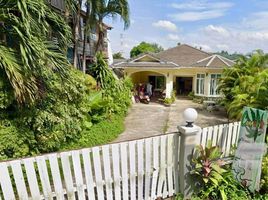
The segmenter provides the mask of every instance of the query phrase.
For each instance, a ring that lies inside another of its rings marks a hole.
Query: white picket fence
[[[100,200],[106,199],[111,200],[129,200],[155,199],[158,197],[166,198],[172,196],[177,192],[175,188],[175,183],[180,178],[177,174],[178,164],[177,160],[179,152],[179,134],[174,133],[149,138],[132,141],[106,145],[102,146],[58,153],[54,153],[40,156],[3,162],[0,162],[0,199],[10,200],[17,199],[77,199],[82,200],[86,199],[93,200],[97,199]],[[205,145],[210,139],[214,145],[219,145],[222,149],[225,156],[229,155],[232,146],[236,144],[240,125],[240,123],[233,123],[210,127],[202,129],[200,144]]]

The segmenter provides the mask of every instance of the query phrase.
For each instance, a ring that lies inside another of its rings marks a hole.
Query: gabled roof
[[[211,54],[208,53],[199,49],[193,47],[186,44],[182,44],[177,46],[176,47],[165,50],[155,55],[158,57],[164,60],[167,60],[175,63],[180,66],[187,67],[185,66],[190,66],[194,63],[195,63],[199,60],[203,59],[211,55]]]
[[[235,64],[234,62],[222,56],[218,55],[214,54],[216,55],[212,55],[198,61],[191,66],[194,67],[200,67],[217,68],[230,67]]]
[[[139,55],[129,59],[128,62],[136,62],[143,59],[143,58],[148,57],[155,61],[159,62],[162,60],[158,57],[157,57],[155,53],[147,52],[149,53],[144,52],[146,53],[139,54]]]
[[[198,67],[221,68],[233,66],[234,62],[220,55],[213,55],[201,50],[190,46],[186,44],[183,44],[163,51],[156,54],[152,53],[144,53],[128,60],[123,62],[113,64],[114,69],[115,68],[155,68],[177,68]]]
[[[153,68],[177,68],[178,66],[178,65],[172,62],[166,61],[162,59],[155,55],[157,54],[149,53],[144,53],[142,54],[141,54],[136,57],[130,59],[126,61],[118,63],[114,63],[113,66],[115,68],[132,68],[136,67]]]

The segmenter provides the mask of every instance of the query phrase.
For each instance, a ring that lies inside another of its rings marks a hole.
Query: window
[[[196,83],[196,94],[203,95],[204,93],[204,88],[205,78],[205,74],[197,74]]]
[[[211,74],[210,79],[210,95],[219,95],[219,91],[217,89],[219,81],[219,80],[221,76],[220,74]]]

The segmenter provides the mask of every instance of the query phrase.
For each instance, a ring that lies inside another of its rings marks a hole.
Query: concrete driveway
[[[184,118],[183,120],[182,114],[185,109],[190,107],[196,109],[198,113],[198,118],[195,124],[201,127],[205,127],[229,122],[224,112],[217,111],[209,112],[203,109],[202,105],[195,103],[190,100],[184,99],[177,99],[174,104],[169,107],[166,107],[160,104],[156,103],[144,104],[140,103],[134,104],[130,110],[128,115],[125,120],[125,131],[113,142],[118,142],[137,139],[166,133],[175,132],[177,131],[177,126],[184,123]]]
[[[151,136],[157,135],[165,132],[165,127],[166,127],[169,116],[170,107],[166,107],[157,103],[144,104],[142,103],[136,103],[138,104],[134,104],[130,110],[128,115],[125,120],[125,131],[121,134],[119,136],[115,141],[115,142],[119,142],[128,140],[132,140]]]
[[[182,115],[183,111],[187,108],[192,108],[196,109],[198,113],[198,117],[195,123],[197,125],[201,127],[205,127],[226,123],[228,123],[228,119],[225,112],[223,111],[214,111],[210,112],[205,109],[203,109],[203,105],[199,104],[187,99],[179,99],[175,101],[175,102],[170,108],[167,132],[176,132],[177,130],[177,126],[180,124],[184,124],[185,122]]]

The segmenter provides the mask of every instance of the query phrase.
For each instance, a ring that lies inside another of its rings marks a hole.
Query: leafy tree
[[[226,51],[223,51],[215,53],[219,55],[220,55],[232,60],[236,60],[240,58],[242,55],[243,54],[237,53],[236,52],[231,54],[230,54]]]
[[[42,80],[42,76],[45,71],[52,71],[59,73],[63,73],[68,63],[66,57],[63,53],[63,50],[70,41],[71,33],[69,27],[61,17],[50,9],[45,0],[0,0],[0,38],[3,40],[0,40],[0,70],[1,78],[5,85],[11,89],[15,99],[20,103],[32,102],[42,96],[44,85]],[[48,37],[53,29],[53,35],[57,37],[57,40],[48,40]]]
[[[224,95],[224,103],[231,118],[240,118],[243,107],[246,106],[263,109],[266,109],[268,106],[268,71],[267,67],[268,61],[268,55],[260,51],[257,51],[248,56],[241,56],[240,58],[232,68],[226,68],[223,73],[223,76],[220,81],[219,89]]]
[[[141,42],[140,44],[132,48],[130,52],[130,57],[134,57],[139,55],[143,53],[149,53],[147,52],[157,53],[164,50],[161,46],[155,43],[153,43]]]
[[[104,50],[103,49],[105,32],[104,34],[104,24],[103,22],[105,18],[110,17],[114,19],[118,16],[123,20],[125,29],[129,27],[130,23],[129,14],[129,7],[128,0],[87,0],[87,3],[91,5],[91,10],[89,18],[90,18],[89,23],[91,23],[90,26],[95,26],[95,27],[98,32],[98,40],[96,44],[96,50],[95,52]]]
[[[124,59],[124,58],[121,52],[118,52],[113,54],[113,59]]]

